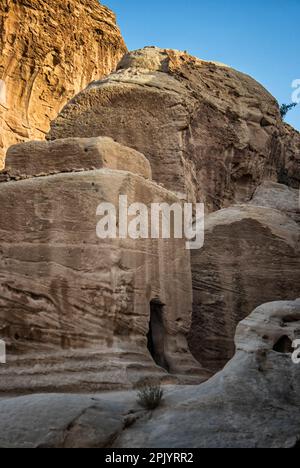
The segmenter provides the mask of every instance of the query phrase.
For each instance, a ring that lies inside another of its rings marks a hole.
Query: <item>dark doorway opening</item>
[[[164,311],[164,307],[162,303],[158,300],[153,300],[150,304],[150,316],[149,331],[147,336],[148,342],[148,349],[153,359],[157,365],[169,371],[169,366],[165,354],[165,334],[164,319],[163,315]]]
[[[280,338],[275,345],[274,344],[273,350],[279,353],[285,354],[289,354],[293,353],[293,349],[292,342],[289,338],[288,336],[284,336]]]

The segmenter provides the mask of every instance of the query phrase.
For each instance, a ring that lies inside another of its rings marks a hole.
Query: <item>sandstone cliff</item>
[[[192,269],[194,298],[193,323],[190,334],[190,348],[204,367],[213,370],[219,370],[234,354],[234,337],[237,324],[256,307],[265,302],[294,298],[300,296],[299,215],[298,191],[300,180],[300,133],[282,121],[277,101],[258,83],[250,77],[221,64],[203,61],[181,52],[148,47],[125,55],[119,64],[117,71],[104,80],[94,82],[68,103],[52,124],[49,139],[77,136],[88,137],[107,135],[143,153],[151,163],[154,180],[171,190],[183,194],[190,200],[204,203],[208,214],[204,249],[192,252]]]
[[[128,195],[128,206],[138,201],[149,207],[154,202],[172,204],[179,201],[175,194],[152,182],[149,162],[142,154],[121,145],[108,138],[68,139],[51,142],[27,142],[10,148],[7,159],[7,169],[0,187],[0,323],[1,337],[7,344],[8,364],[0,368],[0,392],[57,391],[89,391],[129,387],[148,376],[156,376],[164,382],[200,382],[209,375],[202,370],[189,351],[186,338],[191,324],[192,304],[192,288],[190,258],[183,239],[99,239],[96,233],[98,205],[103,202],[119,206],[119,195]]]
[[[126,48],[116,23],[115,15],[107,8],[99,4],[98,0],[71,0],[67,1],[55,0],[2,0],[0,4],[0,170],[6,150],[12,144],[29,139],[43,139],[49,128],[50,123],[68,100],[94,79],[98,79],[112,71],[124,53]]]
[[[0,174],[0,242],[0,325],[10,353],[10,365],[0,371],[2,391],[90,391],[95,389],[129,387],[146,375],[157,376],[164,382],[206,379],[211,370],[218,370],[234,355],[235,347],[234,338],[237,324],[262,302],[300,297],[299,240],[300,236],[298,199],[300,151],[300,134],[283,123],[275,99],[253,79],[224,65],[203,61],[175,51],[147,48],[126,55],[119,64],[117,72],[100,81],[93,82],[69,102],[53,122],[47,142],[29,142],[11,147],[8,153],[6,170]],[[154,202],[179,202],[184,198],[205,203],[207,211],[205,248],[189,255],[181,238],[162,242],[156,239],[99,241],[95,232],[95,214],[99,201],[117,204],[119,195],[125,195],[133,202],[143,202],[147,206]],[[152,353],[151,332],[152,306],[159,321],[158,350]],[[238,358],[223,375],[230,380]],[[193,321],[191,328],[192,296],[192,278],[194,294]],[[286,374],[281,366],[274,376]],[[190,351],[186,338],[190,328]],[[232,376],[237,385],[243,379]],[[199,366],[189,351],[203,364]],[[270,349],[270,364],[275,358]],[[254,369],[257,378],[260,367]]]
[[[154,180],[165,185],[169,189],[186,194],[190,200],[204,202],[208,212],[225,207],[234,202],[243,202],[249,200],[258,185],[266,178],[288,184],[298,189],[300,178],[300,134],[282,122],[276,100],[258,83],[248,76],[221,64],[199,60],[184,53],[150,47],[127,54],[121,61],[116,72],[104,80],[93,83],[71,101],[52,124],[49,139],[63,138],[69,136],[89,137],[102,135],[108,136],[145,154],[152,166]]]

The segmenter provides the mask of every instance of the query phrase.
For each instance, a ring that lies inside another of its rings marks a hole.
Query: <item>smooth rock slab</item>
[[[292,341],[300,338],[300,300],[293,302],[278,302],[266,304],[258,308],[238,327],[236,335],[236,355],[224,370],[204,384],[190,387],[182,386],[166,387],[164,399],[160,408],[150,413],[142,411],[137,405],[135,392],[127,392],[90,395],[47,394],[0,400],[0,447],[99,447],[134,448],[291,448],[296,446],[300,439],[300,366],[293,364],[290,353],[273,351],[280,338],[287,337]]]
[[[103,401],[95,396],[81,395],[51,394],[53,395],[38,395],[15,398],[0,401],[3,411],[3,417],[0,422],[0,448],[30,448],[55,447],[59,448],[80,446],[85,447],[104,447],[110,444],[125,425],[125,416],[121,416],[123,410],[126,415],[126,403]]]

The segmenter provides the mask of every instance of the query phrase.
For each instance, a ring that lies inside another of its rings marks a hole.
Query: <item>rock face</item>
[[[71,138],[52,142],[39,142],[37,141],[11,146],[7,153],[7,161],[5,171],[0,172],[0,181],[18,180],[46,175],[50,175],[62,173],[87,171],[97,169],[101,169],[105,167],[116,170],[121,170],[137,174],[147,179],[152,179],[151,167],[149,161],[140,153],[134,150],[114,142],[111,138],[104,138],[100,137],[88,139]]]
[[[59,0],[1,0],[0,9],[0,170],[6,150],[12,144],[29,139],[43,139],[48,131],[50,123],[68,100],[92,81],[110,73],[125,52],[126,48],[116,23],[114,14],[96,0],[71,0],[67,2]]]
[[[263,303],[273,300],[283,300],[300,295],[300,227],[288,214],[299,217],[298,191],[279,184],[267,182],[259,187],[250,205],[238,205],[213,213],[206,218],[205,240],[204,249],[193,251],[192,260],[194,302],[193,309],[193,323],[190,334],[190,346],[197,359],[206,367],[213,370],[220,370],[235,353],[234,340],[235,331],[239,322],[249,315],[254,308]]]
[[[236,355],[223,371],[207,382],[199,386],[166,388],[164,401],[161,408],[149,414],[138,407],[134,393],[125,392],[103,395],[34,395],[0,401],[0,447],[65,447],[164,448],[289,448],[296,447],[300,439],[299,419],[300,397],[299,365],[293,364],[290,352],[290,344],[285,348],[277,343],[289,343],[300,337],[300,300],[293,302],[277,302],[261,306],[252,313],[250,317],[239,325],[236,336]]]
[[[126,422],[126,418],[121,413],[126,414],[131,408],[130,404],[117,401],[110,402],[95,396],[63,394],[53,394],[51,395],[37,395],[14,398],[0,402],[7,424],[6,429],[0,437],[0,444],[2,448],[11,448],[15,447],[22,448],[75,448],[79,446],[88,448],[107,447],[122,430]],[[22,430],[17,427],[22,424]],[[128,422],[131,419],[128,414]]]
[[[297,222],[299,203],[296,197],[300,179],[300,134],[283,123],[275,99],[253,79],[224,65],[202,61],[176,51],[147,48],[126,55],[118,66],[118,71],[104,80],[93,83],[71,101],[52,124],[49,139],[78,135],[84,137],[107,135],[142,152],[150,161],[154,179],[169,189],[186,195],[190,201],[204,201],[207,213],[235,203],[246,203],[250,201],[252,205],[232,208],[209,218],[204,249],[192,252],[192,268],[194,295],[194,316],[190,339],[190,346],[195,356],[207,368],[219,370],[234,354],[234,335],[237,324],[260,304],[272,300],[289,299],[289,292],[300,296],[299,275],[299,227],[276,209],[286,210],[287,203],[294,218]],[[265,181],[270,185],[259,186]]]
[[[191,324],[192,302],[190,257],[183,239],[98,239],[95,228],[100,219],[96,214],[98,205],[103,202],[119,207],[119,195],[127,195],[129,205],[138,201],[149,207],[152,202],[172,204],[179,201],[175,195],[140,175],[151,176],[148,162],[144,156],[109,139],[65,140],[52,143],[27,143],[19,147],[19,154],[28,155],[28,168],[20,175],[33,178],[0,183],[0,318],[1,336],[7,344],[8,365],[0,368],[0,390],[13,392],[44,391],[89,391],[99,389],[129,387],[145,377],[156,375],[164,381],[175,381],[185,374],[184,381],[190,381],[195,375],[198,382],[204,374],[189,352],[186,337]],[[8,164],[12,171],[19,169],[17,153],[18,148],[12,148]],[[114,167],[126,159],[133,173],[100,167],[110,165]],[[58,170],[67,171],[84,169],[84,171],[41,176],[41,171],[53,173],[56,160]],[[110,155],[104,165],[105,151]],[[91,164],[99,169],[89,171]]]
[[[300,221],[300,192],[285,185],[274,183],[270,181],[266,181],[260,186],[259,186],[249,204],[253,206],[258,206],[269,207],[283,212],[287,215],[292,218],[299,223]]]
[[[152,48],[146,48],[124,56],[118,67],[118,71],[102,81],[94,82],[71,101],[54,121],[48,138],[108,136],[145,154],[152,166],[154,180],[165,185],[168,189],[186,194],[189,200],[204,202],[208,212],[226,207],[233,202],[247,202],[264,179],[284,182],[298,189],[300,177],[300,134],[282,122],[277,102],[264,88],[251,78],[224,65],[200,60],[181,52]]]
[[[292,362],[290,349],[275,351],[280,340],[290,342],[300,337],[300,300],[293,302],[276,302],[259,307],[250,317],[239,325],[236,336],[236,355],[223,371],[201,386],[184,390],[178,388],[172,398],[172,403],[159,411],[146,421],[142,421],[125,431],[115,443],[115,447],[176,448],[186,447],[193,448],[233,447],[238,448],[295,448],[300,439],[299,423],[300,393],[300,379],[299,366]]]
[[[251,78],[224,65],[200,60],[181,52],[150,48],[126,54],[119,64],[117,71],[104,80],[93,83],[68,103],[53,123],[48,138],[52,140],[66,136],[93,137],[97,135],[107,135],[143,153],[150,161],[154,180],[171,190],[184,195],[191,201],[204,202],[208,214],[223,207],[225,210],[208,216],[204,249],[192,252],[192,269],[194,296],[193,324],[190,336],[190,345],[193,353],[204,366],[212,370],[219,370],[234,355],[234,336],[237,324],[259,305],[272,300],[289,299],[291,294],[300,296],[299,271],[299,206],[298,191],[300,179],[300,134],[282,121],[277,102],[264,88]],[[228,208],[235,203],[240,206]]]
[[[0,447],[149,447],[153,448],[210,447],[296,447],[300,440],[299,420],[300,394],[299,368],[291,359],[292,341],[300,338],[300,301],[283,302],[300,296],[300,227],[299,222],[300,134],[283,123],[275,99],[253,79],[224,65],[205,62],[176,51],[148,48],[125,55],[114,74],[91,84],[68,103],[53,123],[47,142],[31,141],[9,148],[5,169],[0,175],[0,336],[7,344],[7,364],[0,367],[0,394],[45,393],[0,401]],[[59,4],[48,2],[50,24],[57,29],[58,46],[46,29],[42,43],[35,37],[45,2],[4,2],[3,32],[12,30],[31,5],[30,21],[20,36],[11,34],[4,42],[14,47],[15,55],[4,48],[3,58],[9,57],[0,86],[0,106],[5,123],[3,137],[17,133],[22,140],[40,131],[39,138],[66,96],[82,88],[93,74],[104,74],[124,47],[110,11],[92,1]],[[206,203],[205,247],[190,254],[183,239],[135,238],[128,236],[100,239],[97,235],[100,202],[115,208],[116,230],[121,229],[120,196],[126,196],[126,206],[142,202],[149,215],[151,203],[181,204],[184,199]],[[131,388],[150,378],[166,384],[191,384],[202,382],[232,359],[225,368],[202,386],[168,387],[163,406],[151,415],[140,409]],[[56,25],[57,19],[73,13],[77,33]],[[21,124],[11,125],[11,113],[19,101],[23,112]],[[104,389],[123,392],[93,396],[89,394]],[[30,56],[37,43],[39,48],[38,60]],[[40,100],[47,102],[48,110],[41,114]],[[80,71],[78,80],[72,73],[74,62]],[[26,31],[30,38],[20,56]],[[95,50],[95,33],[101,38]],[[15,74],[18,85],[12,94]],[[42,46],[51,43],[50,51]]]

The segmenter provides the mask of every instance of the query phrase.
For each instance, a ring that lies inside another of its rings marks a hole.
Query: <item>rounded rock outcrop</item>
[[[189,200],[204,202],[209,212],[228,206],[233,202],[248,201],[257,187],[266,179],[287,183],[297,189],[299,183],[300,147],[300,134],[284,124],[280,116],[278,103],[263,87],[252,78],[225,65],[201,60],[182,52],[151,47],[126,54],[118,65],[118,70],[105,79],[92,83],[68,103],[52,124],[48,139],[53,139],[78,136],[82,137],[109,136],[121,143],[142,152],[150,160],[154,179],[169,189],[186,195]]]

